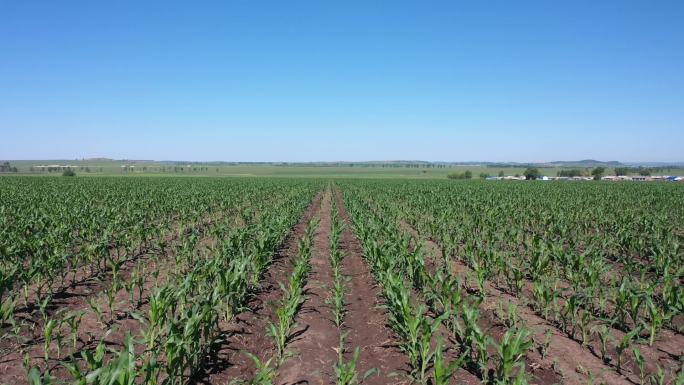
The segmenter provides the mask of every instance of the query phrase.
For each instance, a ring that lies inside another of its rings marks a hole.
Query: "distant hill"
[[[635,162],[603,161],[592,159],[585,159],[573,161],[528,162],[501,162],[479,161],[439,161],[405,160],[335,161],[289,162],[271,162],[209,161],[167,160],[160,161],[139,159],[114,159],[103,157],[93,157],[91,158],[64,160],[8,160],[12,163],[22,166],[31,166],[49,164],[68,164],[78,166],[105,166],[118,167],[122,165],[177,166],[254,166],[260,165],[269,166],[310,167],[423,167],[431,168],[436,167],[475,167],[498,168],[524,168],[528,167],[547,168],[586,168],[603,167],[607,168],[624,167],[657,167],[684,168],[684,162]]]
[[[624,166],[624,164],[618,161],[609,161],[587,160],[581,160],[577,161],[558,161],[550,162],[550,164],[556,167],[596,167],[600,166],[605,167],[617,167]]]

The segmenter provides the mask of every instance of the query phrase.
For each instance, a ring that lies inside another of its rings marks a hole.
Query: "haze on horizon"
[[[591,159],[630,162],[684,162],[684,1],[616,1],[600,2],[472,2],[394,2],[391,7],[369,2],[209,2],[193,6],[159,2],[5,2],[0,7],[0,159],[68,159],[98,157],[133,159],[209,161],[337,161],[395,160],[526,162]]]

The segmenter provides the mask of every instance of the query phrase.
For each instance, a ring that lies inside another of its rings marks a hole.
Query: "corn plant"
[[[604,324],[600,324],[602,325],[592,328],[593,332],[599,337],[600,345],[601,357],[604,363],[610,363],[610,358],[607,353],[608,345],[610,341],[614,339],[609,328]]]
[[[466,356],[464,355],[459,356],[458,358],[447,363],[443,353],[443,340],[441,336],[437,336],[437,345],[433,357],[433,373],[434,385],[449,385],[450,380],[465,360]]]
[[[231,381],[231,384],[265,385],[272,385],[277,375],[277,370],[272,364],[272,358],[267,360],[266,362],[262,362],[257,356],[251,353],[245,351],[244,353],[254,362],[256,368],[254,376],[250,379],[248,381],[238,380]]]
[[[645,359],[641,353],[641,352],[637,347],[633,347],[632,350],[634,356],[635,364],[636,362],[638,369],[639,367],[640,384],[643,385],[645,382],[646,376]]]
[[[547,328],[544,334],[544,338],[542,342],[538,344],[538,349],[542,359],[545,359],[548,354],[549,348],[551,343],[552,335],[552,330]]]
[[[54,319],[50,319],[45,325],[43,329],[43,343],[44,357],[45,361],[48,361],[50,356],[50,349],[54,335],[54,333],[58,326],[58,321]]]
[[[348,361],[345,360],[344,356],[347,351],[345,344],[345,340],[348,332],[340,334],[339,338],[338,357],[337,361],[334,366],[335,378],[335,385],[354,385],[361,384],[368,378],[373,375],[377,374],[378,370],[374,368],[367,370],[360,378],[356,368],[359,357],[360,351],[357,346],[354,350],[351,359]]]
[[[506,332],[499,343],[494,343],[499,357],[499,364],[497,368],[497,381],[501,381],[504,383],[510,383],[514,378],[513,373],[514,368],[518,366],[520,370],[524,372],[524,365],[521,360],[522,358],[533,345],[533,341],[530,337],[531,332],[525,328],[514,329],[510,328]]]
[[[97,381],[96,384],[109,385],[132,385],[136,384],[136,379],[139,373],[138,366],[137,368],[133,344],[133,339],[129,333],[125,338],[122,351],[113,351],[115,357],[106,365],[102,367],[100,371],[91,373],[86,377],[89,381]]]
[[[51,375],[49,371],[44,372],[46,373],[41,373],[36,367],[32,367],[28,373],[27,378],[28,376],[28,381],[30,385],[50,385],[56,383],[55,378]]]
[[[647,308],[649,316],[649,346],[652,346],[654,344],[657,333],[664,323],[665,319],[667,318],[662,309],[658,306],[650,299],[649,299],[647,303]]]
[[[618,342],[615,346],[616,353],[617,357],[617,368],[618,372],[621,372],[622,358],[623,360],[622,354],[625,350],[629,348],[634,339],[638,336],[642,329],[640,326],[635,329],[624,335]]]
[[[478,324],[478,320],[480,315],[479,308],[469,306],[465,301],[462,308],[464,324],[464,338],[466,350],[469,354],[471,358],[471,362],[475,363],[478,369],[480,375],[483,379],[483,381],[487,381],[489,377],[487,366],[489,359],[489,354],[486,348],[491,344],[492,339],[489,335],[485,334]]]

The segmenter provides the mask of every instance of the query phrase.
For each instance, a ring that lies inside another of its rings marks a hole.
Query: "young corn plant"
[[[552,330],[547,328],[544,334],[544,338],[542,342],[538,344],[538,349],[540,356],[541,354],[542,359],[545,359],[548,354],[550,345],[551,344],[552,334]]]
[[[632,348],[632,351],[634,356],[634,360],[637,365],[638,369],[639,367],[640,384],[643,385],[645,384],[646,376],[645,358],[644,357],[641,353],[641,352],[636,346]]]
[[[497,382],[505,384],[512,382],[514,378],[514,368],[517,366],[520,370],[524,372],[524,364],[521,360],[526,353],[533,345],[533,341],[530,337],[531,333],[528,329],[524,328],[512,329],[507,330],[499,344],[493,343],[499,356],[499,364],[496,371],[497,378]]]
[[[344,355],[347,351],[345,344],[345,340],[348,333],[341,333],[338,351],[338,359],[334,366],[335,378],[335,385],[358,385],[363,383],[367,378],[378,373],[376,368],[368,369],[360,379],[356,367],[358,362],[360,351],[358,347],[355,348],[351,358],[349,361],[345,361]]]
[[[579,318],[578,326],[580,330],[582,346],[586,347],[588,343],[589,331],[589,327],[590,323],[593,319],[593,316],[587,311],[582,311],[582,312]]]
[[[463,363],[466,357],[465,355],[460,355],[459,358],[447,363],[443,353],[443,340],[441,336],[438,336],[437,343],[433,357],[433,375],[434,385],[448,385],[452,377]]]
[[[272,362],[273,357],[264,362],[263,362],[255,355],[245,351],[244,353],[255,363],[255,373],[253,377],[247,381],[241,380],[234,380],[230,382],[230,384],[263,385],[272,385],[277,375],[277,371]]]
[[[275,310],[277,323],[269,322],[267,328],[267,332],[270,337],[272,337],[275,343],[277,351],[277,361],[279,364],[283,362],[285,358],[285,349],[293,322],[294,317],[300,304],[303,303],[303,299],[295,299],[298,303],[295,308],[287,305],[287,302],[282,304]],[[294,296],[291,295],[289,303],[293,303]],[[284,285],[282,290],[286,290]]]
[[[37,367],[32,367],[29,371],[27,377],[28,377],[28,381],[30,385],[51,385],[57,383],[55,378],[51,375],[49,370],[41,374]]]
[[[78,332],[79,328],[82,318],[86,313],[82,311],[77,312],[73,312],[67,315],[63,320],[69,327],[70,335],[72,344],[72,348],[75,350],[77,346],[78,336]]]
[[[16,303],[16,299],[13,297],[8,297],[0,303],[0,327],[1,327],[8,323],[13,327],[16,323],[14,319],[14,314]]]
[[[50,349],[53,339],[55,331],[59,332],[57,329],[58,325],[58,321],[54,319],[49,319],[47,323],[44,325],[43,332],[43,343],[44,357],[45,361],[49,361],[50,355]]]
[[[649,298],[647,302],[647,308],[649,316],[649,346],[653,346],[658,331],[662,326],[667,318],[662,309]]]
[[[333,305],[333,310],[334,322],[337,328],[340,329],[342,328],[344,321],[345,313],[346,315],[344,298],[345,292],[345,282],[348,281],[348,277],[343,277],[340,272],[335,272],[331,297],[328,301],[329,304]]]
[[[600,343],[601,357],[602,361],[607,364],[612,360],[608,355],[608,345],[610,341],[614,339],[609,328],[604,324],[599,325],[591,329],[596,334],[599,339]]]
[[[492,342],[491,337],[483,332],[477,322],[481,313],[477,307],[471,306],[464,302],[462,309],[462,313],[465,327],[464,334],[464,338],[466,349],[465,351],[469,353],[470,361],[476,365],[483,382],[489,381],[489,374],[487,365],[489,360],[489,355],[487,348]]]
[[[621,368],[623,360],[622,353],[629,348],[633,341],[639,334],[643,328],[640,326],[635,329],[625,334],[615,346],[617,357],[617,369],[620,373],[622,368]]]
[[[85,377],[91,381],[96,380],[98,384],[127,385],[135,385],[139,373],[139,369],[136,364],[136,360],[133,340],[130,334],[127,334],[124,341],[124,345],[122,351],[111,351],[115,356],[106,366],[102,367],[100,371],[90,373]]]

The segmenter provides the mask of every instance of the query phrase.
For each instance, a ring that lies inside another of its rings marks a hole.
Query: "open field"
[[[64,178],[0,177],[0,384],[78,383],[125,384],[354,384],[364,379],[366,384],[682,384],[684,380],[684,185],[661,183],[483,183],[474,181],[361,179],[317,178],[314,172],[306,178],[120,177]]]
[[[9,161],[18,168],[20,175],[59,175],[61,171],[48,172],[37,167],[47,165],[72,165],[79,176],[199,176],[270,177],[365,178],[445,179],[449,173],[462,173],[469,169],[476,179],[482,172],[495,177],[502,171],[506,176],[522,175],[526,167],[501,167],[476,165],[448,166],[441,167],[421,165],[417,167],[407,167],[405,164],[383,165],[326,166],[301,164],[297,165],[255,164],[217,165],[209,163],[175,164],[146,161],[90,160],[49,160],[25,161]],[[582,170],[588,174],[593,167],[543,167],[539,169],[541,175],[556,176],[560,170]],[[657,173],[667,175],[684,175],[684,167],[676,167]],[[614,170],[608,166],[605,175],[612,175]]]

